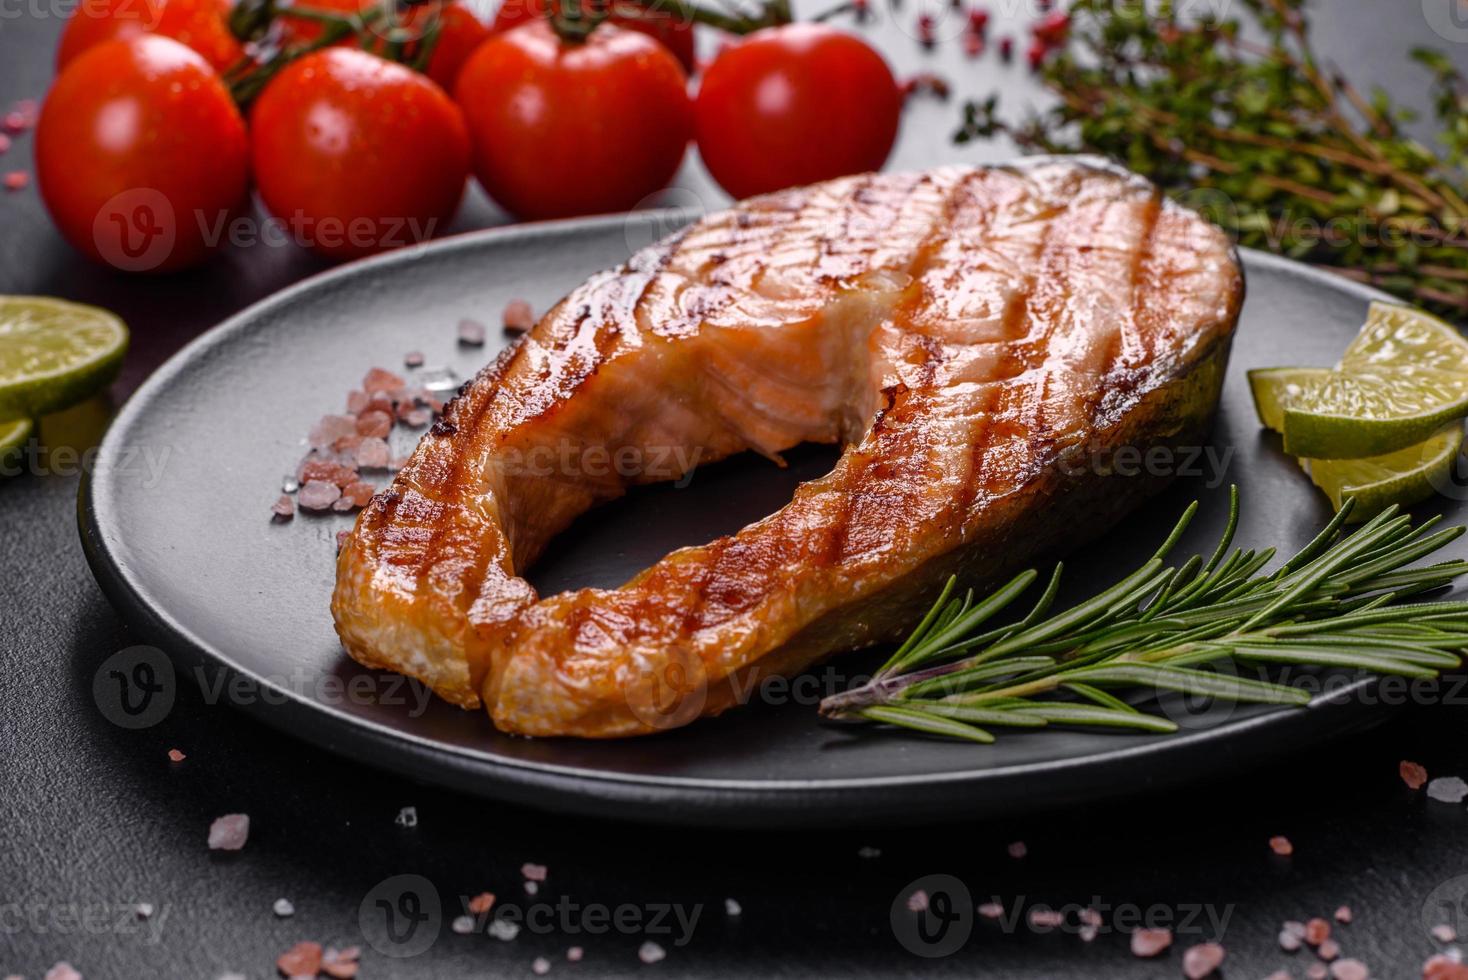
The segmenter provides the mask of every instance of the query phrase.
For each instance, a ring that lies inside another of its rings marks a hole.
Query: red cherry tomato
[[[63,30],[57,53],[57,70],[61,70],[83,52],[107,40],[128,38],[145,34],[156,34],[175,39],[201,54],[218,71],[223,72],[245,58],[244,49],[228,28],[229,0],[84,0],[76,8]]]
[[[254,172],[259,192],[270,211],[304,244],[333,257],[353,257],[422,240],[442,230],[457,210],[469,171],[470,149],[463,118],[452,100],[428,77],[360,50],[333,46],[306,56],[288,66],[266,86],[251,111]]]
[[[475,170],[482,185],[495,200],[521,218],[545,218],[626,210],[668,183],[679,167],[693,128],[684,72],[666,48],[642,34],[602,23],[584,43],[563,42],[543,19],[495,36],[481,46],[460,73],[455,96],[464,110],[474,144]]]
[[[468,8],[457,2],[443,7],[440,14],[439,33],[426,69],[427,74],[447,92],[453,93],[459,72],[474,52],[491,34],[491,30]]]
[[[663,44],[677,57],[685,72],[691,74],[695,66],[695,46],[694,23],[668,11],[658,9],[658,0],[640,3],[635,0],[611,0],[612,10],[610,21],[619,26],[646,34]],[[500,33],[535,19],[544,18],[547,8],[547,0],[504,0],[492,23],[493,33]]]
[[[248,188],[248,146],[244,122],[219,77],[202,56],[172,39],[146,34],[133,39],[105,41],[78,57],[58,78],[44,102],[34,139],[38,182],[45,203],[61,233],[81,252],[120,268],[137,271],[172,270],[195,264],[224,239],[224,225],[246,199]]]
[[[431,1],[410,7],[400,14],[397,25],[407,37],[409,46],[406,58],[393,60],[411,60],[414,45],[437,20],[439,32],[425,72],[447,92],[452,92],[459,70],[476,48],[491,35],[491,29],[482,22],[475,13],[461,3]],[[277,18],[282,27],[284,43],[294,46],[311,43],[318,40],[326,26],[321,21],[291,16],[287,7]],[[380,6],[380,0],[311,0],[310,7],[343,15],[360,15]],[[365,26],[364,35],[367,50],[381,54],[387,42],[388,29],[381,19]],[[336,43],[341,46],[360,47],[358,38],[349,36]]]
[[[881,168],[896,138],[902,101],[899,89],[884,59],[862,40],[824,25],[801,23],[757,31],[720,53],[706,71],[696,101],[697,144],[704,163],[721,186],[736,198]]]
[[[298,46],[312,43],[319,39],[326,28],[326,24],[320,20],[292,15],[288,5],[282,4],[276,20],[281,29],[281,44],[288,46]],[[347,16],[360,14],[377,5],[377,0],[309,0],[302,0],[301,5],[319,11]],[[349,36],[336,43],[343,45],[355,46],[357,41]]]

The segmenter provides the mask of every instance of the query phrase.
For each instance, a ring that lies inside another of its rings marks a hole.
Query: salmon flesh
[[[706,217],[579,286],[460,392],[389,487],[364,510],[340,553],[332,608],[340,640],[355,660],[415,677],[463,708],[486,707],[499,730],[531,736],[623,737],[659,731],[728,709],[770,675],[794,675],[830,654],[896,639],[913,627],[949,575],[980,585],[1104,530],[1168,480],[1166,464],[1136,476],[1103,464],[1122,446],[1143,455],[1200,444],[1212,419],[1243,294],[1241,268],[1224,234],[1138,177],[1089,158],[1039,158],[1016,165],[858,176],[762,196]],[[682,479],[691,467],[750,450],[772,458],[803,442],[840,443],[846,448],[829,475],[800,485],[788,506],[730,536],[673,552],[616,590],[588,588],[542,597],[519,575],[575,517],[641,483]]]

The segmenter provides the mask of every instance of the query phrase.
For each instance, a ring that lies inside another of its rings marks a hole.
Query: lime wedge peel
[[[22,296],[0,296],[0,420],[30,419],[66,408],[86,399],[112,382],[118,373],[128,345],[128,331],[120,318],[105,310],[46,297]]]
[[[4,460],[7,455],[24,445],[34,431],[34,426],[30,419],[18,419],[0,423],[0,461]]]
[[[1301,457],[1337,459],[1372,457],[1405,449],[1430,439],[1450,421],[1468,416],[1468,343],[1451,324],[1409,307],[1373,301],[1364,328],[1347,349],[1336,371],[1295,377],[1300,389],[1282,397],[1283,414],[1277,427],[1283,432],[1285,451]],[[1266,423],[1274,428],[1256,387],[1256,402]],[[1272,379],[1274,389],[1279,392],[1278,377]]]
[[[1441,490],[1453,485],[1452,471],[1464,440],[1462,423],[1452,423],[1424,443],[1384,455],[1357,459],[1301,461],[1312,481],[1326,493],[1337,511],[1348,498],[1357,501],[1350,516],[1351,523],[1367,520],[1392,504],[1407,506],[1429,498]]]

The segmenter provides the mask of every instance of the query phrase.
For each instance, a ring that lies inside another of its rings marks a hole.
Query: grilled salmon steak
[[[1167,480],[1166,450],[1202,440],[1217,402],[1244,284],[1226,236],[1137,177],[1087,158],[1039,158],[1018,165],[859,176],[759,197],[703,219],[577,288],[460,392],[389,487],[364,510],[340,554],[332,611],[345,650],[361,663],[410,674],[461,707],[485,706],[498,729],[531,736],[625,737],[673,727],[738,704],[765,676],[796,674],[827,655],[897,638],[914,625],[950,573],[979,584],[1107,527]],[[845,445],[831,473],[800,486],[788,506],[726,538],[675,551],[616,590],[584,589],[542,597],[518,574],[578,515],[640,483],[680,479],[691,466],[751,450],[772,458],[804,441]],[[1149,473],[1110,464],[1118,446],[1140,452]]]

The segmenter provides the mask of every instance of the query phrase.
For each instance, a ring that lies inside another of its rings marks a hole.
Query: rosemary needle
[[[1228,701],[1292,705],[1308,704],[1309,694],[1296,687],[1210,669],[1219,663],[1359,670],[1424,679],[1458,666],[1468,645],[1468,601],[1400,601],[1445,586],[1468,571],[1468,562],[1453,560],[1410,570],[1406,566],[1437,551],[1463,533],[1464,527],[1435,530],[1436,518],[1415,526],[1393,506],[1349,533],[1344,532],[1350,501],[1308,545],[1273,572],[1264,572],[1275,551],[1230,550],[1238,524],[1239,494],[1233,487],[1226,530],[1208,561],[1197,554],[1174,566],[1165,563],[1198,507],[1191,504],[1156,553],[1138,569],[1088,600],[1047,617],[1059,587],[1062,568],[1057,566],[1035,606],[1011,624],[980,630],[1038,581],[1037,572],[1025,571],[980,599],[970,590],[959,597],[953,578],[909,637],[866,684],[824,699],[819,710],[829,719],[879,724],[987,744],[996,740],[988,728],[1070,725],[1164,733],[1176,730],[1174,722],[1135,706],[1165,690]],[[1132,692],[1125,701],[1112,691]]]

